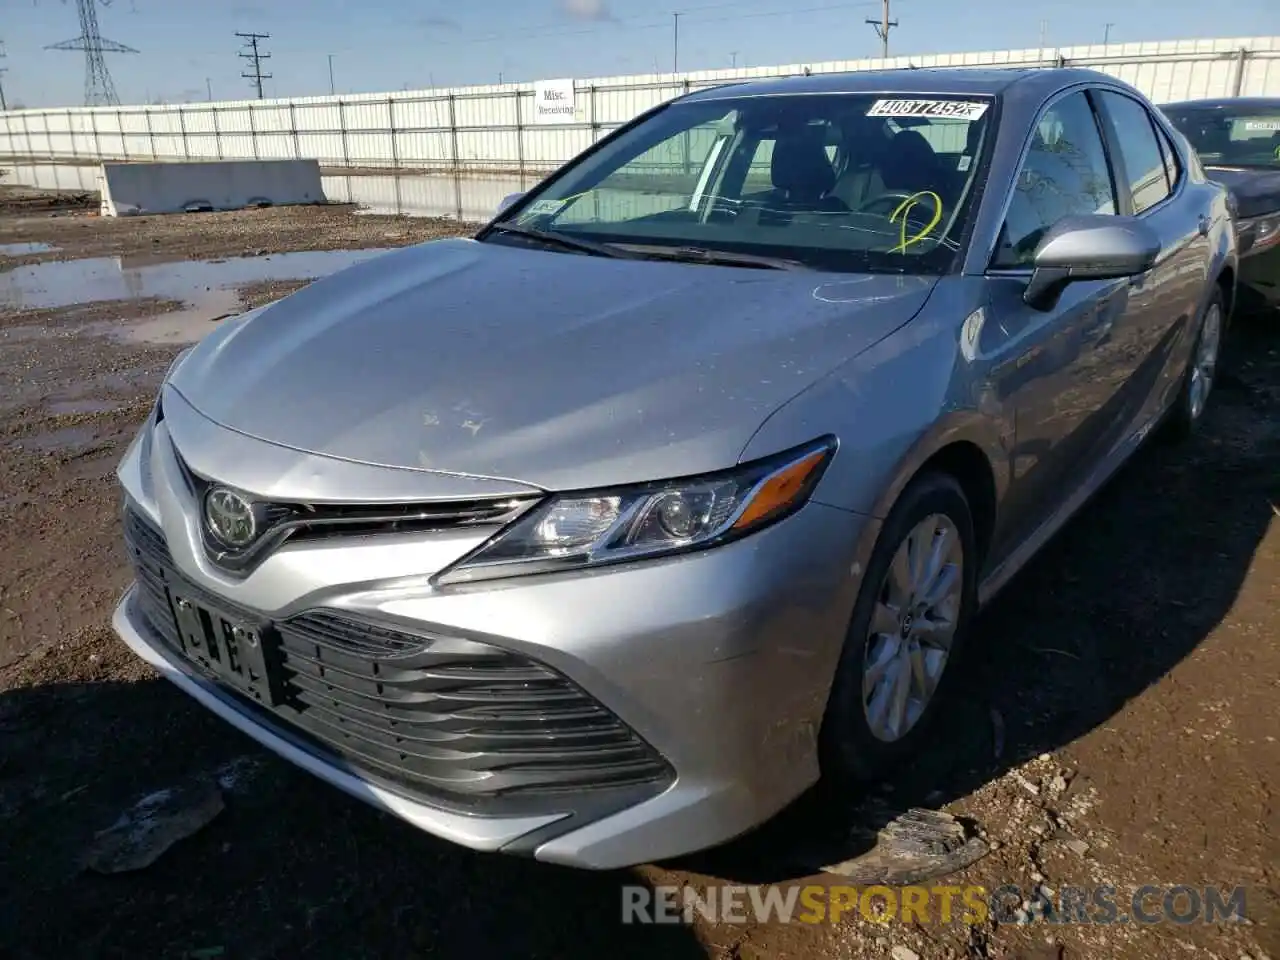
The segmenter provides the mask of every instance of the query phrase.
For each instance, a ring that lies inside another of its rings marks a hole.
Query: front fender
[[[1007,483],[1007,439],[1012,436],[1012,425],[1001,406],[983,388],[987,381],[983,357],[960,347],[966,327],[976,343],[982,312],[967,314],[956,308],[956,297],[939,298],[951,306],[933,310],[933,302],[920,315],[881,342],[847,362],[775,412],[753,436],[741,458],[748,461],[829,431],[838,437],[839,449],[812,498],[817,502],[883,519],[908,483],[931,457],[952,443],[973,443],[992,465],[998,503]]]
[[[1198,315],[1203,313],[1216,284],[1225,270],[1229,270],[1232,280],[1227,293],[1228,301],[1226,305],[1228,313],[1227,319],[1229,323],[1237,300],[1238,270],[1238,252],[1234,224],[1229,213],[1226,190],[1214,199],[1212,219],[1215,225],[1210,234],[1210,260],[1205,288],[1199,306]]]

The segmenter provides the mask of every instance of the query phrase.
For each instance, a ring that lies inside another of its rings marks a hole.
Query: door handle
[[[1201,214],[1198,219],[1198,231],[1201,236],[1207,236],[1210,224],[1209,218],[1205,215]]]

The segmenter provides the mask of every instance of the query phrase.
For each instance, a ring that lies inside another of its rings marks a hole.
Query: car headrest
[[[774,186],[800,199],[816,199],[827,193],[834,185],[836,177],[821,138],[807,133],[798,133],[779,137],[774,146],[771,164],[771,178]]]

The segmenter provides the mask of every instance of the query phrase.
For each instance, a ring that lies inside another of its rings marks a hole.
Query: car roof
[[[909,68],[905,69],[841,72],[756,80],[730,84],[695,92],[680,98],[683,102],[710,101],[732,98],[800,94],[887,93],[903,95],[999,95],[1012,87],[1039,88],[1046,95],[1062,87],[1082,82],[1116,82],[1114,78],[1097,71],[1075,68]]]
[[[1192,108],[1220,109],[1237,107],[1247,109],[1255,108],[1268,109],[1275,109],[1280,108],[1280,98],[1272,97],[1227,97],[1219,98],[1189,100],[1160,104],[1161,109]]]

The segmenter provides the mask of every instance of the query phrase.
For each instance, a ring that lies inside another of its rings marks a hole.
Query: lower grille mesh
[[[540,663],[484,643],[453,637],[419,636],[331,611],[313,611],[273,623],[219,598],[208,597],[181,580],[181,594],[257,626],[282,681],[282,697],[269,711],[326,751],[358,769],[469,810],[512,798],[657,784],[670,778],[666,762],[614,715],[568,679]],[[139,584],[138,602],[144,617],[172,650],[183,653],[166,589],[177,578],[163,537],[148,521],[130,509],[125,516],[126,539]]]

